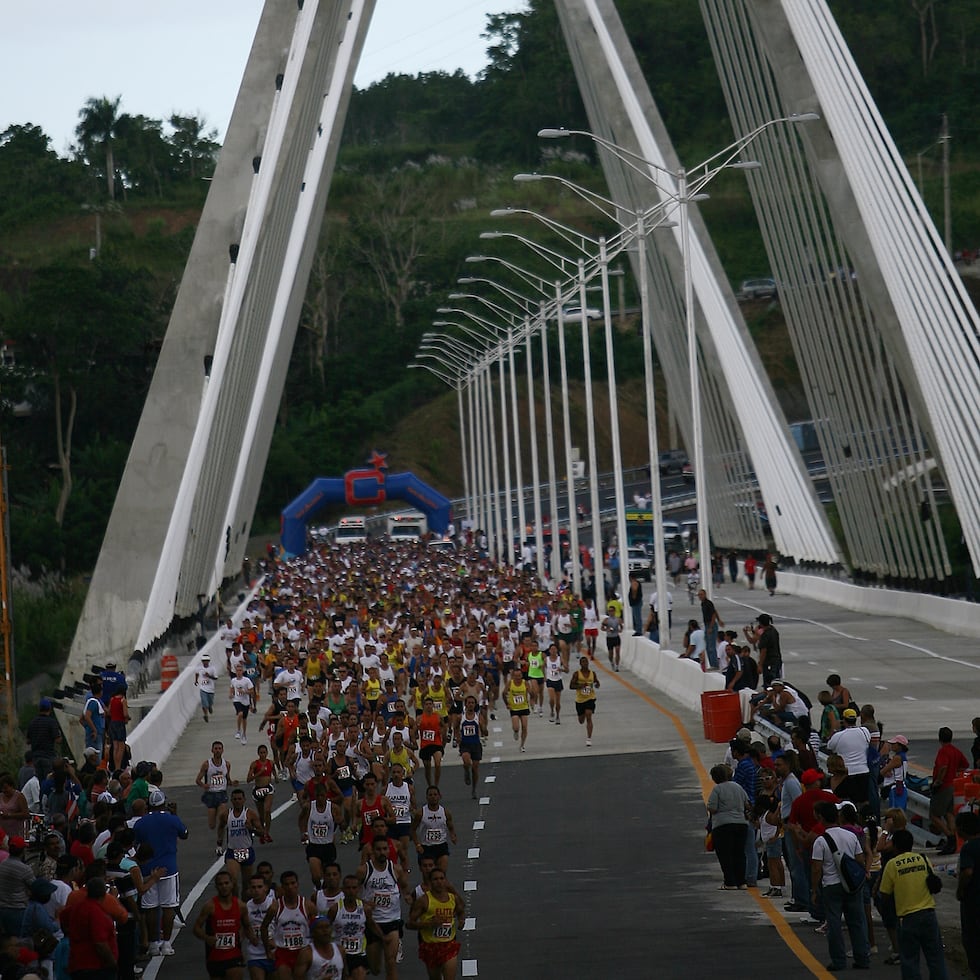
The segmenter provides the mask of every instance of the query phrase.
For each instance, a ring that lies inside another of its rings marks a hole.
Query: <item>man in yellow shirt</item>
[[[891,842],[896,854],[887,864],[882,874],[880,892],[894,897],[899,922],[898,935],[902,977],[920,977],[920,952],[925,958],[930,980],[948,980],[939,926],[935,909],[935,901],[925,882],[932,868],[925,856],[914,852],[912,834],[906,830],[898,830],[892,835]]]

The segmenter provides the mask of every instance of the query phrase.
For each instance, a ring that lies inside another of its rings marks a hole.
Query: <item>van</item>
[[[688,464],[688,456],[686,452],[680,449],[670,449],[659,452],[658,463],[659,471],[661,476],[666,476],[674,473],[679,474],[683,472],[684,466]]]

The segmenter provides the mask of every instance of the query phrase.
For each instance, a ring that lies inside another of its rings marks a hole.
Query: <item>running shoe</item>
[[[247,738],[245,734],[242,734],[241,739],[241,744],[246,746],[247,742]]]
[[[237,741],[241,739],[241,733],[238,731],[236,731],[234,737]]]
[[[560,719],[561,718],[556,718],[555,721],[556,725],[560,725],[561,724]]]
[[[164,956],[174,956],[176,951],[168,940],[160,943],[160,951],[159,955]]]
[[[209,718],[208,714],[205,713],[203,717],[204,717],[204,719],[205,723],[209,723]]]
[[[492,711],[490,714],[490,719],[492,720],[496,720],[496,713]]]
[[[552,725],[555,721],[555,719],[553,715],[549,717],[549,723],[552,723]]]
[[[587,748],[592,746],[592,742],[591,738],[587,738],[586,740],[586,744]]]
[[[523,754],[526,750],[525,746],[523,744],[520,749],[520,750]]]
[[[224,853],[224,849],[220,844],[216,846],[214,852],[216,856],[220,856]]]
[[[148,953],[150,957],[162,955],[161,950],[161,943],[158,941],[154,942],[150,942],[148,948]]]
[[[403,944],[401,939],[399,939],[398,948],[396,956],[396,963],[402,963],[404,956]]]

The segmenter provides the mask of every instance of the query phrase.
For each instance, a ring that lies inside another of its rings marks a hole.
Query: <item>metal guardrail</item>
[[[929,833],[929,797],[912,789],[908,789],[907,812],[915,817],[919,817],[922,822],[921,826],[909,819],[908,828],[919,845],[924,847],[934,835]],[[755,730],[763,732],[767,735],[777,735],[786,748],[792,748],[791,739],[785,729],[775,725],[763,718],[757,718],[755,722]],[[826,772],[827,753],[819,749],[816,754],[822,767]]]

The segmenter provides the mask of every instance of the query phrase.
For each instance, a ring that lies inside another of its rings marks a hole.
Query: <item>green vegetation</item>
[[[479,233],[493,226],[528,234],[549,245],[536,223],[492,224],[488,211],[507,204],[542,211],[594,235],[608,230],[580,201],[550,185],[514,185],[515,170],[545,170],[605,190],[585,143],[546,152],[534,134],[545,125],[588,128],[552,0],[532,0],[526,12],[488,17],[489,68],[477,79],[455,74],[394,75],[354,95],[260,498],[255,529],[276,530],[280,508],[315,476],[357,465],[371,448],[390,449],[394,469],[415,468],[452,494],[460,492],[454,400],[432,376],[404,369],[459,276],[487,276],[527,290],[500,267],[467,264],[466,256],[482,251]],[[0,334],[14,363],[0,373],[0,431],[9,461],[13,563],[39,575],[45,568],[70,576],[88,572],[95,560],[196,225],[216,155],[215,137],[193,116],[156,120],[124,111],[125,95],[95,94],[80,108],[77,145],[67,158],[58,157],[41,129],[25,120],[0,133]],[[832,7],[915,178],[921,166],[924,197],[934,216],[942,216],[937,140],[943,112],[953,135],[953,230],[959,248],[980,244],[980,135],[972,113],[980,66],[980,8],[968,0],[831,0]],[[682,161],[699,160],[729,141],[731,131],[697,4],[663,0],[620,0],[618,5]],[[717,183],[703,212],[731,281],[767,273],[767,260],[743,186],[735,176]],[[744,311],[787,412],[804,417],[793,354],[777,306],[751,303]],[[16,616],[30,624],[17,646],[26,658],[61,649],[79,598],[55,590],[46,611],[18,598]],[[619,383],[626,392],[639,376],[641,359],[635,323],[625,323],[616,337]],[[552,276],[520,244],[500,239],[492,253]],[[580,348],[569,346],[572,389],[582,373]],[[604,354],[596,344],[595,376],[604,372]],[[627,304],[636,304],[632,283],[627,282]]]

